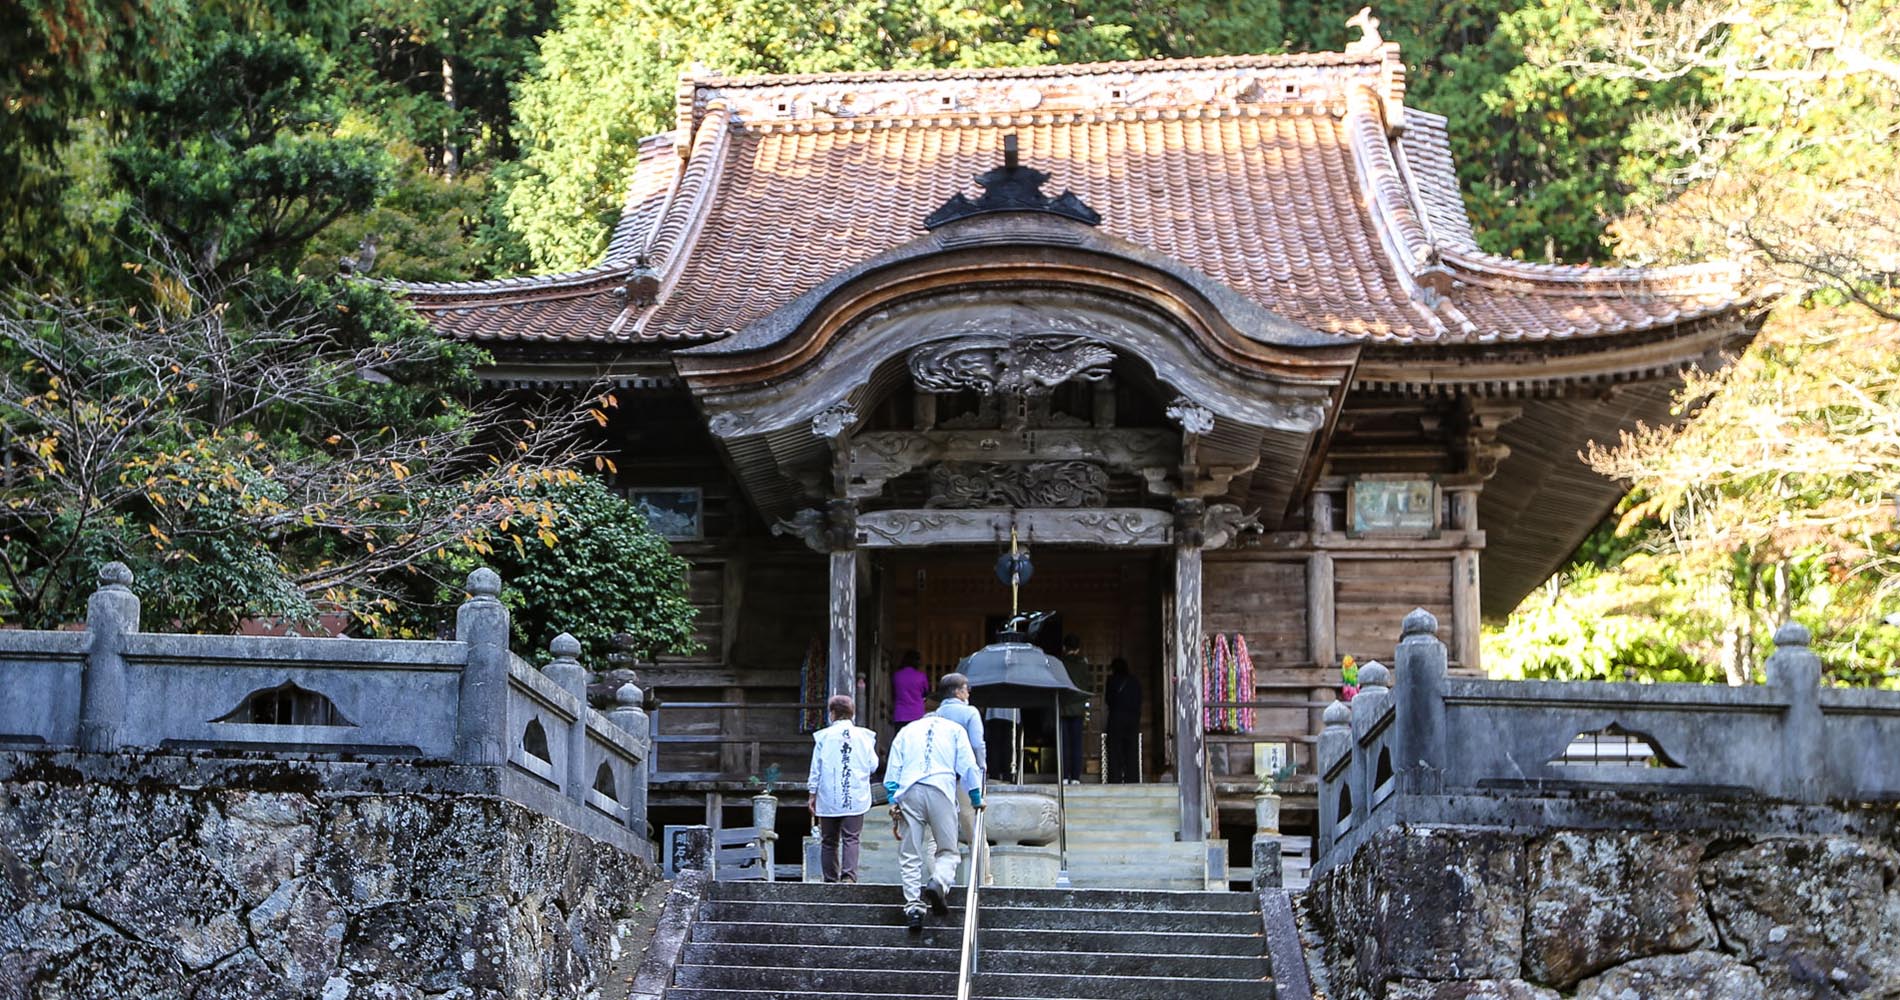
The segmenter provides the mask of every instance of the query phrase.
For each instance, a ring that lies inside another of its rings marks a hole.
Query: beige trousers
[[[935,787],[918,783],[906,791],[899,803],[900,826],[899,865],[906,913],[921,912],[924,907],[921,892],[927,877],[947,893],[955,883],[959,854],[957,846],[957,810],[951,800]]]

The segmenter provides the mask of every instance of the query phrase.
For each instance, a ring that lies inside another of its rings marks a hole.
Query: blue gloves
[[[979,789],[972,789],[968,792],[973,808],[983,808],[983,792]]]
[[[890,803],[895,804],[897,793],[899,786],[897,782],[893,781],[885,781],[883,786],[887,793],[887,799]]]

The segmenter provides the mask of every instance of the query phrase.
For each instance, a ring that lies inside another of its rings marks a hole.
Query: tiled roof
[[[1667,326],[1732,308],[1739,297],[1726,268],[1644,270],[1527,264],[1479,252],[1460,198],[1443,119],[1403,108],[1403,73],[1394,47],[1374,45],[1347,52],[1013,69],[688,80],[682,84],[680,133],[644,142],[624,214],[602,265],[576,274],[469,284],[409,286],[416,303],[446,332],[465,338],[690,342],[725,336],[766,316],[837,272],[923,235],[922,219],[954,192],[975,193],[972,177],[998,164],[1005,135],[1018,136],[1023,163],[1050,173],[1049,192],[1071,189],[1103,217],[1102,230],[1181,260],[1298,324],[1387,343],[1472,343],[1578,337]],[[662,277],[657,305],[627,309],[618,284],[643,254]]]
[[[632,263],[647,247],[680,169],[680,157],[671,132],[646,138],[640,141],[635,169],[621,213],[610,240],[605,259],[608,263]]]

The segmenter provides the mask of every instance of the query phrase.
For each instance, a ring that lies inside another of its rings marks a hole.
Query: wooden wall
[[[1442,626],[1452,622],[1452,560],[1449,553],[1432,557],[1410,558],[1334,558],[1334,643],[1338,655],[1352,655],[1360,664],[1376,659],[1390,667],[1404,616],[1419,606],[1439,617]]]

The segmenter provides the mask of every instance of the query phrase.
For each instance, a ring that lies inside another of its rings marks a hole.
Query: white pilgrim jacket
[[[898,788],[895,797],[899,802],[913,785],[923,783],[938,788],[955,802],[959,779],[965,791],[982,788],[983,774],[976,761],[969,739],[962,726],[939,715],[930,715],[904,726],[893,741],[885,777],[886,782],[897,782]]]
[[[826,817],[862,815],[872,806],[870,779],[879,762],[875,747],[875,735],[871,730],[855,726],[851,720],[839,720],[813,734],[815,744],[808,782],[814,816]]]

